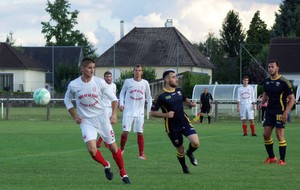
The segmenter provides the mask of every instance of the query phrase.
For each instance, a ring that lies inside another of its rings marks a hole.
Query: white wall
[[[1,73],[8,73],[13,74],[13,91],[15,91],[22,90],[21,87],[23,84],[23,89],[26,92],[32,92],[36,89],[38,88],[45,87],[45,72],[43,71],[22,70],[2,70]]]

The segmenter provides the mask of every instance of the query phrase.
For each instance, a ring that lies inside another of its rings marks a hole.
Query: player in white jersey
[[[109,181],[113,179],[113,174],[111,170],[109,162],[105,160],[101,153],[96,146],[96,140],[98,133],[108,145],[114,159],[118,167],[122,181],[126,184],[130,184],[131,182],[128,177],[125,170],[122,154],[115,141],[115,136],[111,124],[115,124],[117,121],[117,115],[118,101],[116,96],[108,88],[106,82],[102,79],[94,76],[95,64],[93,60],[88,58],[83,58],[81,65],[81,69],[82,75],[70,82],[64,100],[65,106],[77,124],[80,124],[83,139],[92,158],[97,162],[103,165],[106,177]],[[112,109],[112,113],[110,117],[105,110],[102,99],[105,95],[108,97],[111,103]],[[76,111],[72,102],[75,97]]]
[[[249,77],[248,76],[244,76],[243,79],[243,86],[242,86],[238,88],[237,103],[237,111],[240,112],[240,116],[242,121],[243,136],[247,136],[248,134],[247,129],[247,125],[246,120],[249,119],[250,121],[250,127],[252,135],[253,136],[257,136],[255,130],[254,120],[255,100],[253,87],[248,85],[249,81]]]
[[[142,66],[139,64],[135,65],[133,73],[135,77],[125,80],[122,88],[120,94],[120,104],[119,109],[123,112],[122,125],[123,132],[121,136],[120,147],[123,153],[126,141],[128,137],[128,134],[131,130],[133,124],[133,131],[137,134],[137,139],[139,151],[139,158],[146,161],[146,157],[144,153],[144,138],[143,134],[144,128],[144,117],[145,101],[147,101],[147,112],[150,112],[152,104],[152,99],[149,84],[147,80],[142,79],[143,70]]]
[[[116,87],[115,83],[112,82],[112,73],[110,71],[106,71],[104,74],[104,79],[107,84],[108,87],[110,91],[116,95]],[[105,95],[102,99],[102,100],[104,104],[105,109],[108,113],[109,116],[111,116],[112,112],[111,102],[109,98],[106,96]],[[103,140],[100,136],[98,140],[97,139],[97,144],[96,144],[99,149],[101,146],[101,144]],[[108,148],[108,146],[105,142],[105,147]]]

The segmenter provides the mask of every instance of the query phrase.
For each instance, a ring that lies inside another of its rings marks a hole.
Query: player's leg
[[[250,119],[250,127],[252,136],[257,136],[256,133],[254,121],[254,112],[253,107],[254,106],[250,105],[247,110],[249,121]]]
[[[143,133],[144,129],[144,117],[135,117],[134,122],[134,131],[137,135],[137,142],[139,150],[139,154],[138,158],[143,159],[141,160],[146,160],[146,157],[144,153],[144,137]]]
[[[120,142],[120,147],[122,154],[123,154],[129,133],[130,130],[131,132],[131,128],[133,121],[134,118],[129,116],[123,116],[122,125],[122,129],[123,131],[121,135]]]
[[[241,105],[240,108],[240,116],[242,123],[243,136],[247,136],[248,135],[247,128],[247,122],[246,124],[247,114],[246,116],[247,112],[246,114],[247,109],[246,109],[245,105]]]
[[[179,162],[182,168],[182,170],[184,174],[188,174],[190,173],[189,169],[186,164],[185,160],[185,156],[183,143],[183,139],[182,134],[178,133],[179,132],[174,132],[170,131],[168,134],[168,136],[171,141],[173,145],[176,149],[177,150],[177,154],[176,155]]]
[[[280,159],[277,163],[277,164],[284,165],[286,164],[285,160],[287,144],[285,139],[284,136],[284,126],[283,123],[281,127],[277,127],[276,130],[276,134],[279,144],[279,149]]]
[[[197,159],[194,157],[193,152],[197,150],[199,146],[199,138],[197,134],[192,134],[188,136],[187,137],[189,141],[190,141],[189,146],[186,152],[186,154],[189,158],[191,163],[195,166],[199,165],[198,164]]]

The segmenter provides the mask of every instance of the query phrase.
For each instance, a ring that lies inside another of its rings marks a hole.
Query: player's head
[[[139,80],[142,78],[143,70],[142,65],[140,64],[138,64],[134,66],[133,72],[134,76],[134,79]]]
[[[278,74],[279,68],[279,62],[275,60],[271,60],[268,64],[268,71],[271,76],[276,76]]]
[[[176,88],[178,85],[178,79],[176,75],[175,71],[171,70],[168,70],[163,73],[163,77],[165,84],[170,86],[174,88]]]
[[[112,73],[110,71],[106,71],[104,74],[104,80],[105,80],[107,84],[111,84],[112,82]]]
[[[249,82],[249,78],[246,74],[244,77],[243,75],[243,80],[242,83],[243,81],[243,86],[247,86]]]
[[[88,58],[84,58],[81,63],[81,70],[82,74],[86,77],[92,77],[94,75],[95,67],[95,63],[93,59]]]
[[[208,92],[208,88],[204,88],[204,93],[207,94]]]

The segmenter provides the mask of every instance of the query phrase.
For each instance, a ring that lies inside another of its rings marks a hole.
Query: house
[[[46,84],[45,79],[45,73],[48,69],[46,67],[37,61],[23,54],[19,51],[6,43],[0,43],[0,91],[19,91],[32,92],[36,89],[41,87],[45,87]]]
[[[131,31],[105,52],[96,60],[96,75],[102,78],[105,71],[109,70],[114,74],[113,79],[118,79],[122,71],[133,69],[134,65],[139,64],[143,65],[145,67],[151,67],[156,69],[157,79],[161,78],[164,71],[168,69],[172,69],[180,73],[187,71],[206,74],[210,76],[211,81],[212,71],[215,67],[210,61],[210,60],[198,51],[191,42],[189,42],[175,27],[165,26],[167,27],[147,28],[134,27]]]
[[[276,60],[278,61],[280,65],[279,72],[286,78],[291,81],[294,86],[300,86],[300,38],[273,38],[272,40],[271,38],[269,53],[268,58],[268,62],[271,60]]]

